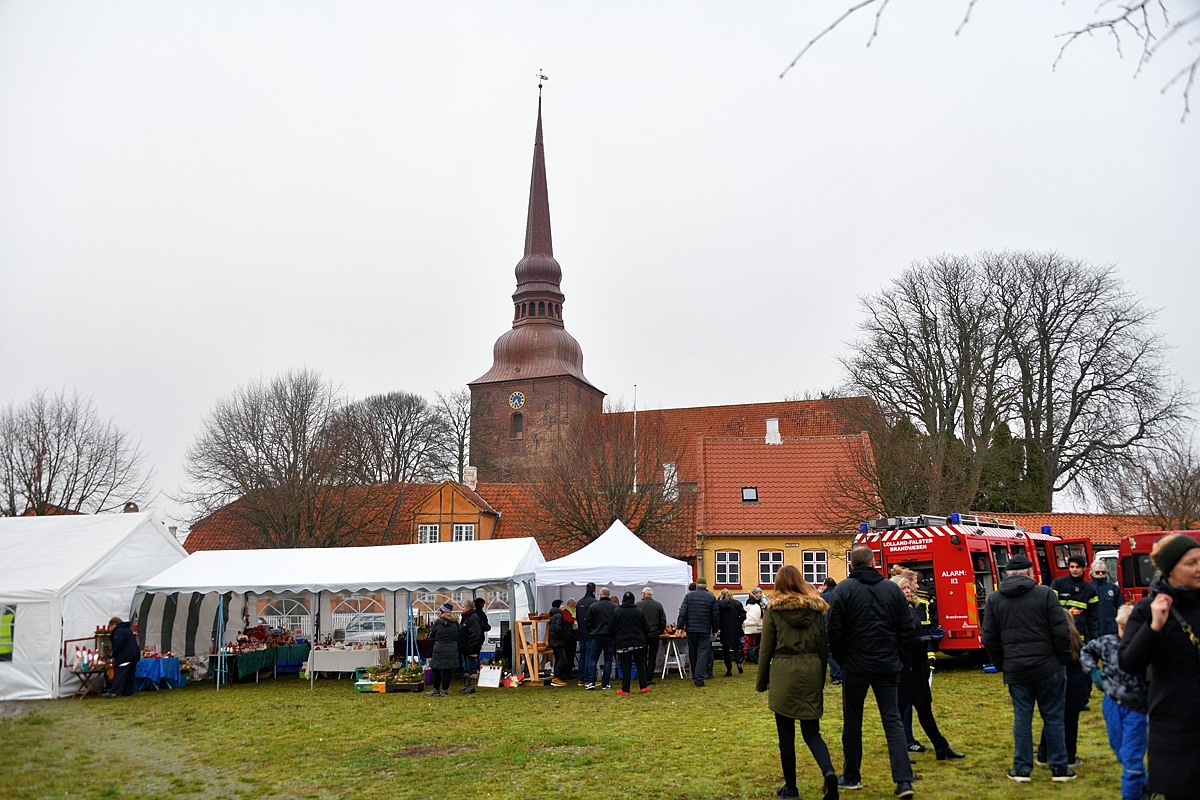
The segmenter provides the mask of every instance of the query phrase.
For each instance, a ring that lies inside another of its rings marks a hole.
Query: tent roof
[[[117,551],[119,547],[146,526],[176,545],[181,556],[187,554],[164,527],[147,513],[18,517],[0,519],[0,597],[9,599],[51,596],[69,588],[87,575],[99,563]]]
[[[137,592],[237,592],[364,591],[473,588],[505,584],[512,579],[531,579],[544,559],[535,539],[529,538],[364,547],[199,551],[140,585]]]
[[[539,585],[585,584],[589,581],[619,585],[656,582],[686,585],[691,579],[691,569],[686,562],[664,555],[637,537],[620,520],[616,520],[605,533],[578,551],[559,559],[545,563],[537,569],[537,581]]]

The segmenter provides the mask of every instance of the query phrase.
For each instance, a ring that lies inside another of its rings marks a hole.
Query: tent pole
[[[217,649],[216,691],[220,691],[222,679],[226,665],[226,656],[223,645],[224,633],[224,612],[223,593],[218,591],[217,631],[217,635],[214,640],[214,645]]]

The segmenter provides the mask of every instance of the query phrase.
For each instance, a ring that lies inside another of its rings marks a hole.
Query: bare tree
[[[385,542],[402,497],[368,487],[356,486],[343,475],[348,449],[356,443],[344,433],[345,407],[337,389],[316,372],[296,369],[265,382],[256,381],[220,401],[204,421],[204,429],[186,453],[186,475],[191,484],[180,499],[193,505],[200,519],[223,508],[258,534],[263,547],[338,546],[361,540],[362,533],[378,534]]]
[[[1168,371],[1162,339],[1152,328],[1154,315],[1129,294],[1110,268],[1098,268],[1051,253],[985,253],[973,259],[943,256],[910,267],[884,291],[862,300],[866,318],[850,354],[841,359],[853,388],[872,394],[882,411],[883,425],[867,426],[875,446],[875,463],[861,466],[887,512],[896,513],[921,497],[927,510],[970,507],[978,497],[987,474],[987,501],[1001,500],[1015,511],[1050,511],[1055,491],[1096,489],[1110,484],[1115,471],[1128,464],[1142,445],[1173,429],[1182,417],[1188,400]],[[1011,437],[994,453],[1001,426],[1011,422],[1020,432],[1021,457],[1014,457]],[[1017,486],[1006,472],[1015,466],[1023,471]]]
[[[461,483],[464,479],[465,469],[470,463],[471,395],[469,389],[461,388],[447,393],[437,392],[435,406],[439,413],[446,432],[445,439],[447,451],[443,460],[456,480]]]
[[[633,415],[611,409],[602,418],[592,421],[576,441],[557,448],[541,469],[531,489],[538,509],[539,522],[554,536],[573,545],[585,545],[601,535],[618,518],[634,533],[645,540],[666,532],[689,517],[694,500],[694,487],[677,484],[675,469],[683,455],[683,446],[666,435],[657,423],[642,419],[635,433]]]
[[[1181,95],[1184,105],[1182,120],[1190,113],[1190,95],[1200,68],[1200,55],[1195,49],[1200,39],[1200,11],[1176,0],[1126,0],[1120,3],[1101,2],[1094,7],[1093,18],[1081,25],[1058,34],[1064,42],[1053,65],[1055,69],[1070,45],[1098,34],[1107,36],[1112,40],[1118,55],[1123,57],[1124,42],[1132,41],[1139,52],[1134,76],[1139,74],[1154,57],[1161,56],[1165,49],[1176,46],[1176,56],[1182,65],[1161,89],[1164,93],[1175,84],[1181,84]],[[784,77],[809,50],[848,19],[861,11],[874,6],[874,24],[867,41],[868,47],[878,35],[882,17],[891,0],[858,0],[847,7],[838,17],[806,43],[780,76]],[[956,36],[965,27],[978,0],[965,0],[964,15],[956,31]],[[1183,5],[1185,12],[1177,15],[1171,10]]]
[[[1101,488],[1110,484],[1116,470],[1131,463],[1141,446],[1174,429],[1184,417],[1188,399],[1169,371],[1164,341],[1152,327],[1155,315],[1126,290],[1113,269],[1097,267],[1053,253],[1017,252],[999,255],[987,261],[989,279],[1010,310],[1002,332],[1019,381],[1016,414],[1023,428],[1028,476],[1039,488],[1043,512],[1052,510],[1054,492],[1069,489]]]
[[[1002,335],[1003,307],[975,262],[962,256],[943,255],[909,266],[887,289],[859,301],[867,318],[859,325],[860,336],[841,360],[853,390],[873,395],[883,414],[879,421],[864,420],[875,441],[879,462],[867,471],[883,503],[895,513],[902,513],[891,501],[907,498],[900,506],[919,501],[925,510],[955,507],[977,494],[992,431],[1010,409],[1016,387],[1005,367]],[[913,481],[916,453],[890,452],[895,447],[918,447],[922,461],[920,480]],[[896,483],[887,477],[893,461],[898,470]]]
[[[960,446],[935,445],[932,438],[920,431],[906,415],[872,413],[861,418],[862,439],[846,440],[843,463],[823,490],[823,503],[819,519],[832,530],[852,529],[868,518],[901,515],[916,515],[933,511],[970,507],[970,498],[966,496],[964,460]],[[931,500],[936,490],[940,497]]]
[[[1181,435],[1172,437],[1153,449],[1145,450],[1141,459],[1125,469],[1104,495],[1107,510],[1114,513],[1133,513],[1147,518],[1162,530],[1188,530],[1200,527],[1200,459],[1195,440]]]
[[[373,396],[348,406],[340,417],[340,430],[349,440],[343,452],[346,459],[345,476],[351,482],[364,484],[379,483],[407,483],[436,480],[448,472],[446,462],[448,429],[438,410],[417,394],[405,392],[392,392]]]
[[[91,398],[63,390],[53,396],[39,389],[28,401],[20,405],[10,403],[0,416],[0,478],[3,482],[3,495],[0,515],[13,516],[27,512],[43,516],[60,510],[84,513],[101,513],[122,508],[127,502],[144,503],[152,480],[152,472],[138,443],[112,421],[101,419]]]

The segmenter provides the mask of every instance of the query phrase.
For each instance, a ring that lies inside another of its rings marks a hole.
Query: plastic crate
[[[357,680],[354,685],[354,693],[370,693],[374,691],[374,685],[372,682],[364,680]]]
[[[368,667],[355,667],[355,680],[360,681],[366,679]]]

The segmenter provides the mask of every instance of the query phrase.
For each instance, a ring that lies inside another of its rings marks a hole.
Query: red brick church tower
[[[470,456],[482,482],[509,482],[530,480],[553,449],[565,446],[602,413],[604,393],[590,383],[584,375],[582,347],[565,329],[563,317],[564,296],[560,289],[561,269],[553,254],[542,130],[540,90],[524,254],[515,269],[516,283],[512,329],[500,336],[494,346],[492,368],[470,383],[471,409]]]

